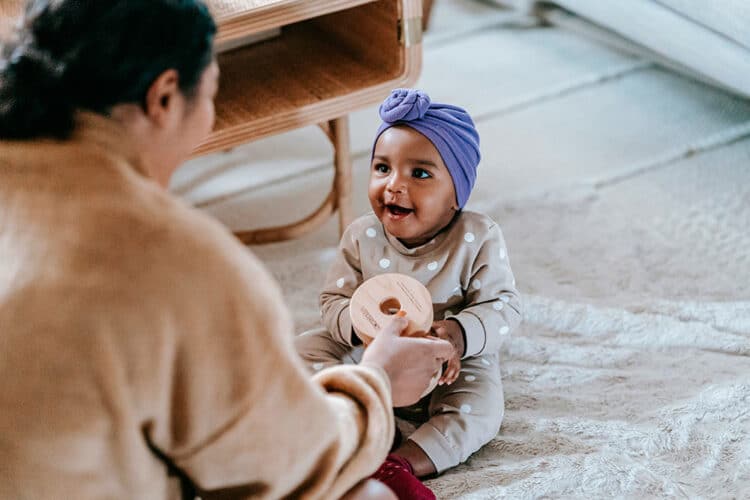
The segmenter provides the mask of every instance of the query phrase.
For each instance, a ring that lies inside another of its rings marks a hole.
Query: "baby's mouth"
[[[391,217],[398,218],[402,218],[407,216],[415,210],[408,208],[404,207],[394,204],[385,204],[386,211]]]

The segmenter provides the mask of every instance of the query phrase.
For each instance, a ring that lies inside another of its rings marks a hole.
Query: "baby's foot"
[[[412,467],[406,459],[394,454],[389,454],[384,462],[377,471],[373,474],[372,478],[376,479],[387,485],[396,495],[399,500],[436,500],[434,493],[428,488],[414,475]]]

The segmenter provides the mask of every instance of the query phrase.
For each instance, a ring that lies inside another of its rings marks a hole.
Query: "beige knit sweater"
[[[387,376],[377,369],[349,366],[324,371],[311,380],[293,351],[291,322],[278,287],[259,262],[217,223],[164,192],[143,172],[117,124],[97,115],[82,115],[76,136],[68,141],[0,142],[0,384],[0,498],[161,499],[176,497],[178,481],[168,474],[168,468],[189,479],[207,498],[336,498],[378,467],[394,435]]]

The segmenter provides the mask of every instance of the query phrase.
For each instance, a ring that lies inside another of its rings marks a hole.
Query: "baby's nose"
[[[387,189],[392,192],[401,192],[405,190],[406,184],[404,180],[403,176],[397,173],[393,173],[390,178],[387,185]]]

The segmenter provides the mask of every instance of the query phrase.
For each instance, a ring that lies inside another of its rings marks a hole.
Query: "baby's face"
[[[371,167],[368,194],[372,208],[387,232],[409,247],[419,246],[430,240],[442,229],[450,223],[458,208],[452,178],[439,153],[430,140],[415,130],[405,126],[396,126],[388,129],[380,135],[375,146]]]

